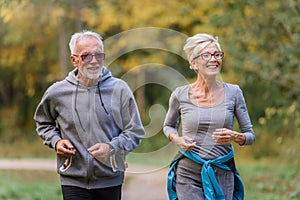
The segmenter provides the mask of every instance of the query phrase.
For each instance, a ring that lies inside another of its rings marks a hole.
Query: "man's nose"
[[[92,59],[90,63],[98,63],[98,61],[96,59],[95,55],[92,55]]]

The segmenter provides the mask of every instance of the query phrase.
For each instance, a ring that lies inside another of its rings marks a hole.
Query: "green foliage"
[[[217,1],[167,1],[155,0],[151,1],[117,0],[110,1],[94,0],[58,0],[46,1],[28,0],[24,1],[14,0],[9,1],[0,0],[0,138],[7,143],[12,144],[21,137],[31,140],[34,133],[25,134],[35,129],[32,118],[35,108],[46,88],[55,81],[63,78],[72,67],[68,59],[69,55],[67,43],[71,34],[75,31],[86,29],[91,29],[98,32],[106,39],[124,31],[136,28],[155,27],[170,29],[190,36],[200,32],[207,32],[218,36],[223,49],[225,51],[223,79],[229,82],[240,84],[244,93],[257,137],[255,157],[275,155],[283,156],[290,155],[292,160],[296,156],[298,136],[300,129],[299,115],[300,79],[299,67],[300,59],[300,28],[299,24],[300,6],[299,1],[291,0],[259,1],[255,0]],[[148,63],[159,63],[173,68],[183,75],[188,81],[192,81],[195,75],[188,67],[188,63],[182,57],[160,49],[138,49],[120,57],[109,66],[112,72],[119,77],[138,66]],[[148,113],[153,104],[161,104],[166,110],[170,92],[161,86],[147,85],[136,94],[143,120],[146,125],[150,119]],[[161,132],[154,137],[145,140],[139,150],[144,151],[159,148],[166,143]],[[183,41],[169,37],[162,41],[172,46],[183,46]],[[172,77],[161,76],[157,78],[172,80]],[[142,34],[137,42],[143,43],[144,39]],[[125,42],[125,46],[117,46],[118,49],[131,45]],[[284,149],[289,143],[293,144],[290,148]],[[114,53],[113,47],[106,52]]]
[[[259,147],[256,152],[255,156],[260,157],[274,155],[281,155],[287,150],[283,147],[283,142],[287,142],[299,141],[297,136],[300,131],[299,113],[300,107],[299,103],[300,97],[299,89],[300,85],[299,81],[300,77],[300,51],[299,47],[300,43],[300,6],[299,1],[292,0],[284,1],[261,1],[250,0],[246,1],[223,1],[216,4],[217,7],[223,11],[219,14],[214,16],[209,20],[218,28],[217,34],[221,36],[223,45],[226,49],[225,55],[231,58],[226,59],[225,68],[229,68],[235,71],[238,82],[243,89],[247,102],[248,108],[254,124],[257,137],[257,142]],[[297,151],[299,145],[291,145],[288,149],[294,149],[289,151]]]

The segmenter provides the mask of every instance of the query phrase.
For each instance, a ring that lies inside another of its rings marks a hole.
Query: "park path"
[[[167,200],[166,186],[167,172],[167,168],[163,168],[157,169],[147,166],[137,165],[130,164],[127,170],[125,177],[126,177],[125,182],[123,186],[122,200],[141,200],[139,199],[148,200]],[[0,170],[35,170],[50,171],[56,174],[56,161],[48,159],[0,159]]]

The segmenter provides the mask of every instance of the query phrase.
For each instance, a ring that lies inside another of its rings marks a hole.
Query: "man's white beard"
[[[79,69],[79,71],[85,78],[89,79],[94,80],[99,78],[102,72],[102,71],[101,67],[97,66],[86,66],[84,69],[84,70]],[[98,67],[101,69],[97,72],[99,73],[89,73],[88,68],[91,67]]]

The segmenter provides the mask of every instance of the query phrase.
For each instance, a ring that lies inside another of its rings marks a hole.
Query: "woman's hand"
[[[170,140],[172,141],[184,151],[186,152],[190,151],[196,146],[196,142],[192,141],[194,140],[186,136],[178,136],[177,134],[173,133],[171,133],[169,137]]]
[[[232,142],[235,142],[241,145],[244,144],[246,139],[244,134],[238,132],[225,128],[219,128],[221,129],[216,129],[212,136],[215,141],[220,144],[228,144]]]

